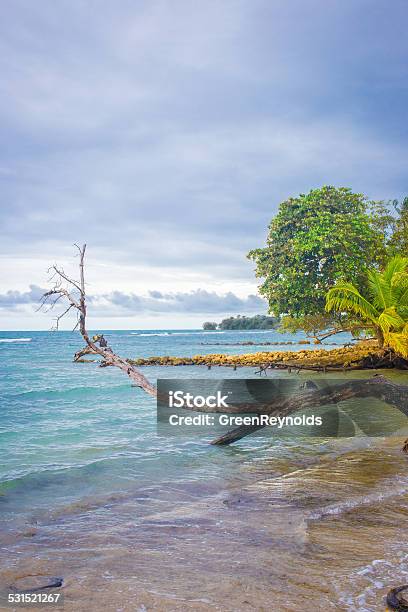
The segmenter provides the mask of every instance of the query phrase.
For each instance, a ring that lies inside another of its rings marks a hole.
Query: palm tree
[[[367,297],[363,296],[360,292],[352,283],[340,282],[328,291],[326,298],[326,310],[340,313],[349,312],[362,322],[362,328],[374,330],[379,342],[380,347],[387,346],[408,359],[408,258],[398,255],[391,259],[383,272],[373,271],[367,272]]]

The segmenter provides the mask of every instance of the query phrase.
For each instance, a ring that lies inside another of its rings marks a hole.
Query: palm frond
[[[326,311],[351,312],[364,319],[377,323],[377,320],[380,313],[378,311],[369,301],[362,296],[356,287],[351,283],[341,283],[330,289],[327,294],[326,299]]]
[[[405,321],[396,310],[395,307],[385,309],[379,316],[378,319],[378,323],[384,333],[388,333],[394,327],[393,331],[398,332],[404,328]]]
[[[328,291],[326,298],[326,311],[335,311],[339,313],[352,313],[360,320],[363,326],[369,322],[373,323],[377,330],[381,330],[385,344],[404,357],[408,359],[408,257],[397,256],[391,259],[383,272],[372,270],[367,273],[367,297],[363,296],[352,283],[341,282]]]
[[[392,306],[395,298],[391,285],[384,279],[382,274],[375,271],[369,271],[367,276],[368,280],[368,289],[374,305],[378,310],[382,310]]]
[[[403,308],[404,308],[408,307],[408,287],[399,295],[398,300],[398,305]]]
[[[391,282],[391,286],[394,287],[404,289],[408,288],[408,274],[407,270],[402,272],[398,272],[393,275]]]
[[[402,272],[407,271],[408,267],[408,258],[400,255],[396,255],[390,259],[382,275],[384,279],[387,283],[391,284],[393,276],[398,273]]]
[[[408,359],[408,328],[407,331],[402,333],[390,333],[386,340],[387,344],[397,353],[403,357]]]

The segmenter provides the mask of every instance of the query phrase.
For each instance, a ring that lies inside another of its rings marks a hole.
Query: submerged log
[[[259,374],[263,373],[266,375],[268,369],[279,369],[291,371],[296,370],[297,372],[304,371],[310,371],[323,373],[332,372],[336,372],[358,370],[367,369],[358,364],[356,365],[311,365],[313,364],[308,365],[298,364],[295,362],[280,362],[278,361],[264,366],[260,366],[259,370],[254,373]],[[374,369],[370,367],[369,369]]]
[[[229,445],[239,440],[244,437],[249,435],[260,429],[264,428],[264,425],[256,425],[250,426],[242,425],[224,434],[211,442],[212,445],[224,446]]]

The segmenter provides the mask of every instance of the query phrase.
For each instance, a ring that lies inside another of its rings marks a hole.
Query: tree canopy
[[[390,218],[388,209],[380,203],[370,202],[364,195],[353,193],[349,188],[325,186],[282,202],[277,213],[270,223],[266,247],[253,250],[247,256],[256,262],[256,275],[264,279],[259,292],[268,299],[270,312],[276,316],[287,314],[296,317],[324,313],[327,291],[338,282],[347,280],[361,290],[367,282],[366,272],[371,268],[378,269],[385,262],[387,253],[387,228]]]
[[[233,316],[222,320],[218,327],[222,330],[231,330],[235,329],[239,330],[248,329],[248,330],[255,329],[272,329],[276,327],[279,322],[277,318],[265,315],[257,315],[250,317],[239,315],[235,317]]]
[[[250,317],[242,315],[236,315],[238,316],[233,316],[223,319],[219,324],[212,322],[206,322],[202,325],[204,330],[213,330],[217,329],[224,330],[241,330],[264,329],[275,329],[279,323],[279,319],[268,315],[255,315]]]
[[[215,322],[210,322],[208,321],[203,323],[203,330],[216,330],[218,324]]]

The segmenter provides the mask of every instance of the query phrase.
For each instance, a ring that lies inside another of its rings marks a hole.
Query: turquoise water
[[[0,332],[0,511],[1,515],[0,588],[31,576],[64,576],[65,610],[154,610],[166,612],[174,610],[337,610],[373,612],[384,608],[383,599],[388,588],[405,582],[408,569],[406,542],[408,496],[407,458],[400,451],[402,441],[391,439],[296,440],[273,438],[260,431],[230,447],[214,447],[199,436],[158,437],[156,433],[156,401],[132,386],[126,376],[112,368],[98,368],[96,364],[73,364],[72,355],[83,346],[79,334],[70,332]],[[106,331],[105,336],[116,352],[129,357],[160,355],[189,356],[200,353],[274,351],[274,346],[237,346],[230,343],[294,341],[294,337],[272,332]],[[254,368],[156,367],[142,369],[149,379],[180,377],[194,378],[255,377]],[[408,372],[386,372],[394,380],[408,385]],[[276,346],[278,350],[294,350],[302,345]],[[342,374],[338,377],[372,376],[368,373]],[[290,373],[271,372],[270,376],[298,376]]]
[[[37,520],[45,519],[50,510],[72,504],[84,498],[103,496],[106,492],[129,491],[146,482],[162,483],[164,476],[181,480],[207,478],[229,470],[228,462],[240,461],[234,454],[223,454],[221,466],[218,453],[209,447],[206,440],[176,439],[167,440],[156,436],[155,401],[144,393],[131,387],[129,380],[119,370],[98,368],[95,364],[73,364],[72,355],[83,345],[79,334],[70,332],[0,332],[0,487],[3,525],[12,528],[16,522],[35,516]],[[118,353],[130,357],[146,357],[152,355],[189,355],[217,352],[232,353],[271,350],[275,347],[232,346],[228,343],[251,341],[260,342],[294,340],[293,336],[287,336],[271,332],[215,332],[154,330],[150,331],[105,331],[105,337]],[[210,372],[205,368],[147,368],[147,376],[153,380],[158,376],[191,377],[220,377],[254,375],[254,369],[234,371],[219,367]],[[199,464],[198,459],[203,453],[207,459],[205,469]],[[296,349],[296,346],[283,346],[282,350]],[[226,342],[226,347],[212,344]]]

